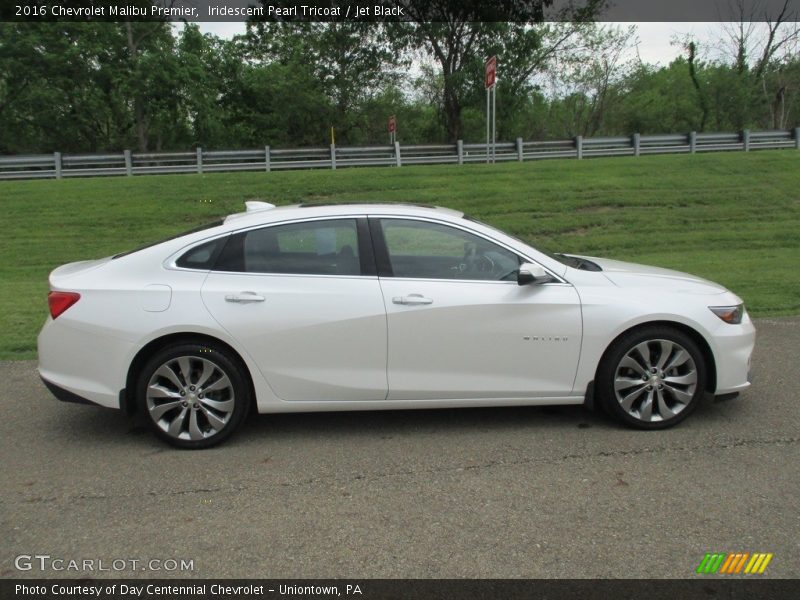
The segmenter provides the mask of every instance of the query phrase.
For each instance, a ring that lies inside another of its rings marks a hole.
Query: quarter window
[[[176,261],[176,266],[191,269],[210,270],[213,266],[215,261],[220,251],[228,238],[222,237],[196,246],[185,253]]]
[[[381,219],[381,225],[394,277],[496,281],[513,280],[521,262],[516,254],[482,238],[459,229],[431,222],[400,219]]]

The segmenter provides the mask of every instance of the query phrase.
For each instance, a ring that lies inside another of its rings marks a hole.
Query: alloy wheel
[[[616,400],[621,408],[630,416],[642,422],[652,423],[669,420],[675,417],[687,407],[695,396],[698,382],[698,369],[689,351],[676,341],[662,339],[653,339],[638,343],[625,353],[616,368],[614,374],[614,391]]]
[[[208,359],[195,356],[180,356],[166,361],[153,372],[146,389],[146,404],[151,420],[169,437],[180,440],[196,441],[210,438],[218,434],[230,422],[235,406],[234,387],[228,374],[216,363]]]

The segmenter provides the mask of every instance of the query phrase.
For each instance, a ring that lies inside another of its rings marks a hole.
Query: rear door
[[[333,218],[272,225],[232,235],[202,289],[203,301],[216,321],[236,339],[254,359],[277,396],[286,401],[384,400],[387,392],[386,365],[386,316],[367,231],[366,219]]]
[[[539,285],[517,286],[516,275],[521,258],[510,250],[481,236],[449,224],[420,219],[380,217],[370,219],[384,301],[388,317],[388,379],[390,400],[421,399],[533,398],[567,396],[572,391],[580,350],[582,327],[579,298],[573,286],[562,282]]]

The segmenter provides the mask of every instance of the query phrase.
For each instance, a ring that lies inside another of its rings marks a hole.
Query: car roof
[[[349,215],[359,214],[425,216],[433,217],[462,218],[465,213],[448,208],[408,203],[313,203],[286,205],[276,207],[270,204],[252,201],[247,203],[249,209],[245,212],[231,214],[225,218],[225,225],[234,224],[238,227],[256,224],[314,217]]]

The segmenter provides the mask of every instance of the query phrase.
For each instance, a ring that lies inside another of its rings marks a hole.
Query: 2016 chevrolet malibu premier
[[[597,403],[626,424],[643,429],[664,429],[686,419],[706,394],[729,396],[747,388],[756,331],[739,297],[717,284],[679,272],[604,259],[548,254],[451,209],[392,204],[275,207],[262,202],[248,202],[247,211],[166,241],[117,256],[60,266],[50,274],[49,317],[39,337],[39,373],[58,399],[140,412],[157,436],[178,447],[203,448],[221,442],[234,432],[252,409],[262,413],[318,411]]]

